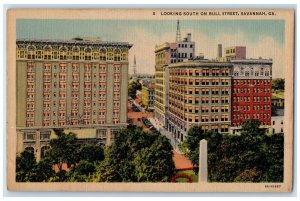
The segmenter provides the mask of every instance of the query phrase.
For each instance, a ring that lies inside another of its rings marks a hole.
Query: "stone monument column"
[[[199,182],[207,182],[208,169],[207,164],[207,141],[204,139],[203,138],[200,142],[199,151],[199,175],[198,173],[199,178]]]

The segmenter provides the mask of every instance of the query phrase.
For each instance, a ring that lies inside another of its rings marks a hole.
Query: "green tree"
[[[37,163],[35,170],[34,169],[35,173],[34,181],[39,182],[44,182],[49,181],[49,179],[55,176],[55,172],[52,165],[51,161],[47,158],[45,158],[43,159]]]
[[[134,99],[136,98],[136,92],[137,90],[141,90],[142,88],[141,84],[137,81],[138,82],[133,82],[129,83],[128,90],[128,96],[129,96]]]
[[[199,144],[202,139],[206,139],[208,141],[208,152],[210,153],[209,151],[215,149],[219,142],[222,137],[219,133],[217,133],[209,131],[204,132],[201,128],[200,126],[194,126],[188,131],[188,135],[180,146],[180,149],[184,155],[190,159],[194,167],[194,171],[197,175],[198,174],[199,156]]]
[[[136,171],[137,179],[138,182],[158,182],[156,181],[166,182],[174,175],[175,169],[174,163],[172,157],[173,156],[172,149],[173,149],[168,139],[164,136],[160,135],[154,142],[151,146],[142,149],[136,153],[133,163],[135,167]]]
[[[42,160],[37,163],[33,153],[31,152],[25,151],[16,157],[16,181],[19,182],[40,182],[47,181],[52,177],[56,174],[55,173],[50,162],[45,159]]]
[[[268,136],[266,134],[265,139],[264,139],[267,145],[266,152],[266,156],[268,156],[264,159],[266,160],[266,164],[263,170],[262,171],[261,180],[265,181],[274,182],[282,182],[283,180],[284,154],[284,134],[282,133],[272,135]]]
[[[72,168],[70,172],[68,172],[68,181],[84,182],[91,181],[92,179],[92,177],[95,172],[96,168],[95,164],[86,160],[82,160],[75,166],[77,167]]]
[[[95,163],[102,161],[104,158],[104,152],[103,148],[99,145],[89,144],[84,144],[80,146],[79,152],[78,154],[79,160],[85,160],[92,163],[97,162]]]
[[[240,135],[232,135],[207,132],[204,133],[196,127],[190,130],[186,139],[183,143],[182,149],[185,155],[192,160],[193,164],[196,166],[198,165],[199,141],[204,138],[208,141],[208,179],[213,182],[278,182],[283,181],[283,134],[278,134],[269,136],[265,134],[265,129],[260,128],[260,123],[257,121],[244,122]]]
[[[16,181],[19,182],[27,182],[32,181],[32,177],[35,173],[36,164],[36,160],[33,153],[25,150],[24,152],[23,152],[19,155],[17,155],[16,160]]]
[[[276,90],[284,90],[285,86],[285,80],[281,78],[276,78],[278,79],[273,79],[272,82],[272,88]]]
[[[105,150],[105,159],[98,168],[99,181],[104,182],[133,182],[150,181],[154,182],[163,181],[167,181],[174,173],[175,167],[172,158],[172,148],[168,140],[157,133],[146,133],[141,128],[137,128],[133,126],[129,126],[127,129],[123,129],[116,135],[115,142]]]
[[[51,149],[47,152],[46,156],[52,163],[53,164],[57,165],[59,171],[62,171],[63,164],[67,164],[68,169],[69,168],[73,165],[75,165],[78,160],[78,154],[79,146],[76,142],[76,134],[71,132],[67,134],[63,132],[61,132],[59,136],[55,139],[52,139],[50,142]]]

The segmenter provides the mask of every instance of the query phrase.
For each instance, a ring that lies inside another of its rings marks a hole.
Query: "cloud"
[[[285,57],[284,54],[284,47],[278,44],[273,38],[269,37],[263,37],[259,39],[259,41],[255,44],[253,44],[249,45],[249,49],[247,46],[247,54],[249,58],[255,58],[260,57],[269,59],[270,58],[274,59],[273,60],[273,64],[272,69],[273,73],[273,78],[283,78],[284,76],[284,67],[285,69],[284,61]]]
[[[133,44],[133,46],[130,50],[129,59],[129,73],[131,74],[133,71],[133,65],[134,55],[136,56],[137,66],[137,73],[141,73],[154,74],[155,72],[155,52],[154,54],[155,45],[158,45],[171,40],[172,42],[172,37],[173,35],[175,41],[175,34],[171,33],[166,33],[162,35],[154,35],[147,32],[144,29],[140,28],[135,28],[130,30],[122,36],[121,40],[123,41],[127,41],[132,44]]]
[[[284,47],[277,42],[274,38],[266,36],[262,36],[255,42],[249,42],[248,38],[247,38],[246,34],[237,30],[235,34],[221,34],[215,38],[211,38],[205,35],[196,33],[193,39],[196,43],[196,54],[204,53],[205,58],[212,59],[217,58],[217,45],[222,43],[223,49],[223,56],[224,54],[224,48],[232,46],[246,46],[246,54],[247,58],[258,58],[260,57],[266,59],[273,59],[273,67],[272,65],[273,73],[273,78],[283,77],[284,73]]]

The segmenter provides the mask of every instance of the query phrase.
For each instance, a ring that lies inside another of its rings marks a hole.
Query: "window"
[[[34,153],[34,147],[26,147],[25,150],[29,152]]]
[[[121,60],[121,56],[120,49],[115,49],[114,52],[114,61],[120,61]]]
[[[49,131],[43,131],[45,132],[41,132],[40,136],[41,140],[50,140],[50,136],[51,132]]]
[[[100,48],[100,61],[106,61],[106,50],[102,48],[101,50]]]
[[[41,147],[41,158],[44,158],[45,157],[47,152],[50,148],[50,146],[45,146]]]
[[[221,132],[228,132],[229,128],[228,130],[228,125],[222,125],[221,128]]]
[[[24,139],[25,141],[30,140],[35,140],[36,133],[35,135],[35,133],[31,133],[27,132],[29,133],[24,133]]]
[[[78,64],[74,63],[76,64],[72,64],[72,70],[73,72],[77,72],[78,70]]]

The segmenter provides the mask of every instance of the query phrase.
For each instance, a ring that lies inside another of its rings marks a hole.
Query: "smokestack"
[[[218,57],[221,58],[222,56],[222,44],[218,44]]]

